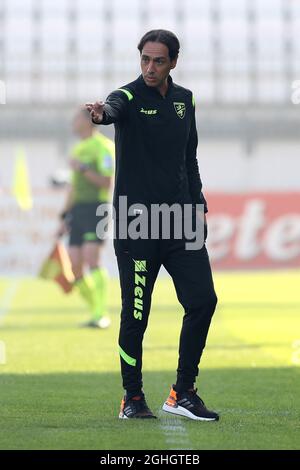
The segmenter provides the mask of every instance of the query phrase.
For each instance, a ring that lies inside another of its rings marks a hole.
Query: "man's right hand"
[[[104,106],[104,102],[100,101],[101,102],[97,101],[94,103],[86,103],[85,105],[86,109],[90,112],[91,117],[94,122],[99,124],[102,122],[103,118]]]

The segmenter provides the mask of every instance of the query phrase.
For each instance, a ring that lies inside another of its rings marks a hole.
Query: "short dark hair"
[[[146,33],[141,39],[137,47],[141,54],[144,46],[147,42],[159,42],[164,44],[168,47],[170,60],[174,60],[179,55],[180,44],[178,39],[174,33],[170,31],[162,29],[155,29],[157,30],[152,30]]]

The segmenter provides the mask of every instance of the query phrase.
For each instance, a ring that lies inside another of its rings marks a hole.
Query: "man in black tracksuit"
[[[154,204],[178,205],[183,208],[191,204],[193,223],[198,215],[195,204],[203,204],[207,213],[206,202],[201,190],[202,186],[196,157],[197,135],[195,116],[195,102],[191,91],[175,84],[169,74],[176,65],[179,49],[178,39],[173,33],[163,30],[154,30],[145,34],[138,45],[141,56],[142,74],[134,81],[111,93],[105,101],[86,104],[94,123],[106,125],[115,123],[116,173],[114,199],[116,234],[114,245],[118,263],[122,296],[122,307],[119,346],[123,384],[126,393],[121,403],[120,418],[155,418],[148,407],[142,389],[142,343],[148,320],[152,292],[161,264],[165,267],[173,279],[178,299],[185,311],[180,338],[177,380],[163,406],[165,411],[198,420],[218,420],[218,413],[208,410],[194,388],[194,384],[198,371],[198,366],[217,301],[207,251],[205,245],[191,250],[186,249],[187,236],[176,237],[171,227],[169,238],[162,237],[161,229],[157,238],[122,238],[119,230],[126,215],[120,211],[120,196],[127,196],[127,206],[144,207],[129,216],[129,222],[146,210],[150,228],[153,221],[148,216]]]

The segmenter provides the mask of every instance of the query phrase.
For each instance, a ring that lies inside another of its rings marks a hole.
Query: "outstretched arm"
[[[86,103],[86,108],[90,113],[92,120],[95,124],[100,124],[107,125],[119,121],[125,117],[128,109],[128,102],[129,100],[125,93],[120,90],[116,90],[110,94],[107,98],[105,102],[99,101],[94,102],[96,103]]]

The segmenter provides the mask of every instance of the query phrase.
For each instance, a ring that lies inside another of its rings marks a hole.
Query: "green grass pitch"
[[[0,449],[195,449],[300,449],[300,322],[299,271],[275,273],[216,273],[215,281],[219,302],[203,357],[197,385],[206,404],[220,412],[221,422],[196,422],[166,414],[160,410],[175,376],[179,332],[182,318],[182,310],[176,299],[174,288],[168,278],[159,279],[155,290],[149,324],[144,343],[144,387],[149,404],[159,417],[156,421],[124,421],[117,418],[122,394],[117,343],[119,316],[119,288],[117,279],[112,281],[110,310],[112,317],[112,327],[105,331],[78,329],[78,324],[88,318],[87,309],[77,294],[63,295],[57,286],[51,282],[28,279],[16,281],[5,279],[0,280],[0,339],[6,350],[6,363],[0,365]]]

